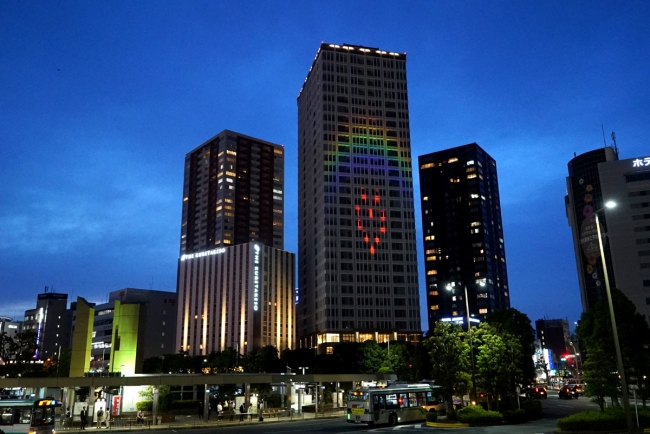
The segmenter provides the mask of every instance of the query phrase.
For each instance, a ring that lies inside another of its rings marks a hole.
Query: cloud
[[[146,237],[155,243],[154,227],[177,221],[172,210],[181,208],[173,205],[177,200],[176,181],[180,187],[182,181],[168,178],[161,182],[158,175],[151,175],[162,170],[120,150],[97,151],[92,161],[76,158],[77,163],[69,163],[68,167],[58,168],[63,172],[71,175],[45,179],[35,179],[32,184],[23,183],[7,197],[0,213],[0,226],[2,234],[0,238],[0,248],[17,252],[44,252],[48,254],[68,252],[82,246],[97,244],[108,247],[116,242],[130,244]]]

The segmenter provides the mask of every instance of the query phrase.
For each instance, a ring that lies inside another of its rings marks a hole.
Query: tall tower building
[[[568,167],[566,206],[568,220],[572,230],[583,308],[588,310],[601,300],[606,299],[605,284],[595,219],[595,212],[604,209],[598,214],[603,238],[603,247],[611,287],[620,289],[635,305],[638,312],[650,322],[650,156],[619,160],[618,150],[609,146],[577,156],[570,161]],[[603,208],[606,203],[611,201],[617,205],[612,208]]]
[[[282,146],[225,130],[186,155],[185,170],[181,240],[177,287],[178,300],[176,330],[176,350],[183,350],[192,355],[204,355],[231,347],[245,354],[266,345],[274,345],[281,351],[295,346],[295,254],[283,251],[284,217],[284,179],[283,174],[284,150]]]
[[[298,333],[301,347],[318,347],[320,352],[331,352],[336,342],[374,340],[417,340],[421,332],[419,305],[408,104],[405,54],[360,46],[322,43],[317,53],[298,98],[299,182],[299,278]]]
[[[618,160],[618,152],[612,147],[603,147],[575,157],[568,163],[567,192],[565,198],[566,212],[569,225],[572,229],[583,311],[587,311],[600,300],[606,299],[606,294],[600,256],[600,251],[596,235],[595,219],[592,212],[604,208],[604,203],[597,164]],[[609,244],[604,244],[604,250],[608,269],[611,270],[611,254]],[[583,248],[579,238],[590,233],[593,242]],[[616,287],[615,274],[609,271],[610,287]],[[600,223],[606,228],[606,216],[600,214]]]
[[[496,163],[479,145],[473,143],[467,145],[419,156],[421,206],[424,243],[428,315],[430,328],[437,321],[451,321],[466,324],[469,306],[469,316],[479,320],[491,311],[510,307],[510,302]]]
[[[257,241],[274,248],[284,249],[283,183],[284,150],[282,146],[230,131],[224,130],[186,155],[185,163],[180,255],[198,252],[213,248]]]

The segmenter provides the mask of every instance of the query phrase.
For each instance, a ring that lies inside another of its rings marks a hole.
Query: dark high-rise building
[[[570,331],[567,319],[556,319],[550,320],[540,319],[535,322],[537,336],[541,343],[543,349],[547,349],[551,350],[553,357],[553,363],[559,363],[561,358],[564,358],[567,354],[576,356],[571,349]]]
[[[565,199],[566,211],[569,224],[572,228],[583,310],[585,311],[594,306],[596,302],[606,298],[605,286],[603,282],[602,268],[593,212],[604,207],[604,203],[598,170],[598,163],[618,160],[618,154],[612,147],[603,147],[575,157],[568,163],[567,192]],[[580,238],[589,232],[594,241],[584,253]],[[604,247],[608,269],[611,270],[611,256],[610,247],[607,243]],[[609,277],[611,287],[615,287],[615,275],[610,270]],[[601,214],[600,223],[606,228],[606,217]],[[585,209],[590,212],[586,214]]]
[[[297,329],[301,347],[319,347],[320,352],[331,352],[336,342],[374,340],[380,341],[417,339],[421,332],[419,301],[406,69],[406,55],[363,46],[322,43],[317,53],[298,98],[299,200],[299,297]]]
[[[230,131],[224,130],[186,155],[185,166],[180,255],[199,252],[215,248],[257,241],[280,250],[284,248],[284,218],[283,214],[284,180],[283,168],[284,150],[282,146]]]
[[[572,231],[583,310],[590,310],[598,301],[606,299],[606,289],[595,216],[598,210],[599,221],[610,287],[620,289],[635,305],[638,313],[650,321],[650,156],[619,160],[617,148],[604,147],[574,157],[568,164],[567,193],[565,200],[568,221]],[[604,206],[609,202],[616,204],[612,209]]]
[[[510,302],[496,163],[479,145],[473,143],[467,145],[419,156],[421,206],[424,244],[428,313],[430,328],[437,321],[453,321],[466,324],[468,304],[470,315],[480,319],[493,310],[510,307]],[[465,301],[465,291],[469,297]]]
[[[60,293],[49,292],[46,286],[46,292],[39,294],[35,309],[26,310],[24,315],[23,330],[31,330],[36,334],[37,344],[37,349],[33,358],[40,360],[44,360],[58,357],[60,349],[66,349],[70,347],[71,332],[72,312],[67,309],[68,295]]]

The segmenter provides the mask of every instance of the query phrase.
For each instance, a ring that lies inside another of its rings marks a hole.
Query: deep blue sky
[[[499,173],[512,306],[528,314],[531,319],[565,317],[577,321],[581,308],[571,237],[564,210],[566,163],[577,154],[602,146],[601,121],[607,134],[616,131],[622,159],[650,155],[650,1],[523,1],[295,2],[47,1],[0,1],[0,314],[21,316],[45,287],[101,302],[109,292],[127,286],[175,291],[181,207],[184,154],[225,128],[286,145],[286,250],[296,252],[297,178],[297,94],[321,41],[357,44],[408,53],[407,64],[413,156],[477,141],[496,160]],[[416,217],[420,231],[419,206],[416,202]]]

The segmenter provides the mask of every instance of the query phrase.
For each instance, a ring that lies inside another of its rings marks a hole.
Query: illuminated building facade
[[[604,278],[595,222],[595,211],[603,208],[606,202],[613,201],[617,205],[598,214],[604,241],[604,250],[611,287],[620,289],[635,305],[638,312],[650,322],[650,155],[631,159],[619,160],[618,151],[611,147],[603,147],[575,157],[569,163],[568,168],[566,205],[568,219],[572,232],[583,307],[585,311],[593,307],[598,301],[606,299]]]
[[[245,243],[255,241],[280,249],[284,247],[284,233],[283,198],[284,176],[283,172],[284,150],[282,146],[230,131],[224,130],[186,155],[185,163],[180,253],[185,254],[208,250],[218,247]]]
[[[299,277],[298,332],[301,347],[318,348],[320,352],[332,352],[336,342],[374,340],[381,342],[418,339],[421,332],[419,304],[408,103],[406,75],[406,55],[362,46],[326,44],[322,43],[317,53],[298,98],[299,200]]]
[[[71,329],[72,313],[67,309],[68,295],[59,293],[49,292],[46,286],[46,292],[39,294],[37,299],[36,308],[25,311],[23,326],[23,330],[29,330],[34,332],[37,337],[37,349],[35,353],[34,358],[38,360],[44,360],[57,357],[60,349],[66,349],[70,347],[71,337]]]
[[[568,355],[574,354],[570,345],[571,339],[569,325],[567,319],[540,319],[535,322],[537,337],[540,341],[543,350],[550,350],[552,355],[553,363],[560,363],[561,359]]]
[[[178,288],[178,301],[177,349],[186,351],[191,355],[204,355],[233,348],[244,354],[267,345],[274,345],[279,351],[295,348],[295,254],[270,247],[258,242],[251,242],[181,256],[179,263]]]
[[[145,359],[175,352],[177,320],[177,294],[173,292],[132,288],[125,288],[108,293],[108,302],[94,306],[94,314],[90,371],[118,372],[122,369],[126,369],[130,372],[141,373]],[[116,330],[116,302],[120,302],[122,315],[130,309],[135,310],[140,320],[135,324],[136,328]],[[128,333],[129,338],[121,341],[121,349],[116,352],[112,351],[114,339],[116,331],[119,337]],[[129,353],[128,364],[110,358],[116,354],[121,357]],[[136,354],[131,351],[134,342]]]
[[[429,326],[433,327],[436,321],[451,321],[466,324],[468,304],[470,316],[480,320],[493,310],[509,308],[510,302],[496,163],[479,145],[473,143],[467,145],[419,156],[420,178],[420,188]],[[465,286],[468,294],[467,304],[465,298]]]

